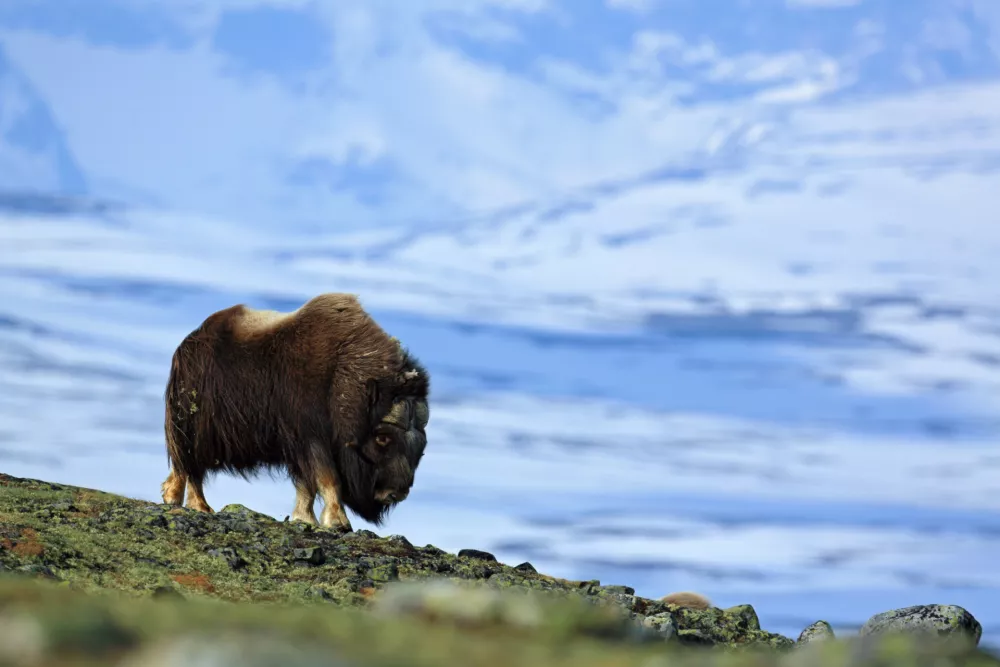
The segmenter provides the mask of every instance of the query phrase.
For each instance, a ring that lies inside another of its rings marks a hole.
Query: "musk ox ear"
[[[368,379],[366,382],[366,391],[368,402],[367,407],[370,413],[377,407],[379,401],[379,397],[381,393],[378,381],[374,379]]]
[[[386,385],[385,380],[372,379],[368,379],[366,383],[367,399],[367,414],[369,422],[368,427],[369,432],[376,427],[381,419],[392,408],[392,393]]]

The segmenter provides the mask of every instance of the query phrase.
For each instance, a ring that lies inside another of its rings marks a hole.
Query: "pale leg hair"
[[[321,525],[325,527],[334,527],[349,531],[353,530],[350,522],[341,504],[340,498],[341,490],[341,484],[338,473],[332,466],[326,465],[317,466],[316,484],[318,491],[324,502],[325,506],[320,518]]]
[[[183,502],[184,498],[185,489],[187,485],[187,478],[182,474],[177,472],[176,469],[172,469],[168,477],[161,485],[161,491],[163,503],[168,505],[181,506]]]
[[[315,482],[294,478],[293,481],[296,491],[296,496],[294,509],[290,517],[291,521],[300,521],[308,524],[317,525],[319,524],[314,512],[314,504],[317,491]]]
[[[197,479],[193,477],[188,477],[187,499],[186,506],[191,509],[212,514],[214,511],[208,504],[204,496],[202,479]]]

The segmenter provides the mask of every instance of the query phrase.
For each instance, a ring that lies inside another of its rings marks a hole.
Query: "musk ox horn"
[[[392,407],[389,413],[384,417],[382,421],[387,423],[396,425],[405,428],[409,425],[406,422],[406,401],[397,401]]]
[[[429,421],[429,407],[427,401],[423,400],[418,400],[415,404],[415,417],[418,428],[423,429],[425,428]]]

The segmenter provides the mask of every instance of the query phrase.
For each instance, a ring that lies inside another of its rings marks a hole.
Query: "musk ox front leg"
[[[331,465],[327,464],[317,467],[316,484],[325,506],[320,518],[321,526],[335,528],[348,532],[354,530],[341,504],[341,481],[336,469]]]
[[[299,521],[313,525],[318,525],[318,521],[314,512],[314,507],[315,497],[317,493],[316,482],[298,478],[293,478],[293,482],[296,490],[296,497],[295,506],[291,515],[291,521]]]

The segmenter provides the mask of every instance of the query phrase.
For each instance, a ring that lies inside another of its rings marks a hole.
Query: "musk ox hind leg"
[[[187,477],[173,468],[165,481],[161,484],[161,491],[163,503],[168,505],[181,506],[184,499],[184,495],[187,484]]]
[[[323,527],[333,528],[350,533],[353,529],[344,509],[341,503],[341,483],[338,473],[332,465],[326,464],[317,466],[316,485],[325,505],[319,521]]]
[[[293,481],[296,491],[296,496],[295,505],[290,518],[291,521],[300,521],[308,524],[317,525],[319,524],[314,512],[314,504],[317,491],[316,483],[314,481],[293,477]]]
[[[214,511],[208,504],[204,496],[203,487],[203,480],[190,475],[188,479],[187,498],[186,506],[191,509],[198,511],[209,513],[214,513]]]

